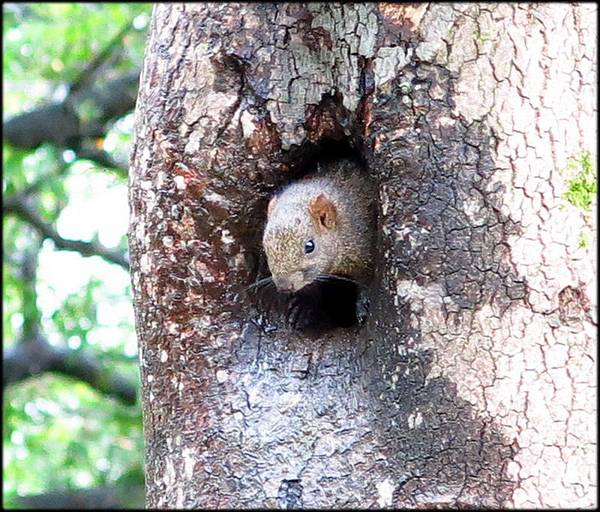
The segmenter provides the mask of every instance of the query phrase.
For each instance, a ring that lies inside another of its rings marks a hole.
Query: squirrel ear
[[[333,203],[325,194],[321,193],[310,201],[309,206],[309,211],[313,219],[319,227],[324,227],[328,229],[331,229],[335,227],[337,218],[337,211]]]
[[[268,219],[270,218],[276,203],[276,196],[273,196],[270,200],[268,204],[267,220]]]

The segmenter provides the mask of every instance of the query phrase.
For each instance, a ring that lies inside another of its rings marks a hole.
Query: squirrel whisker
[[[263,278],[245,288],[248,290],[255,288],[260,288],[266,286],[270,284],[274,284],[271,276],[265,278]]]
[[[325,282],[333,280],[338,280],[350,282],[356,284],[360,284],[355,280],[347,277],[335,275],[333,274],[318,274],[315,279],[319,281]]]

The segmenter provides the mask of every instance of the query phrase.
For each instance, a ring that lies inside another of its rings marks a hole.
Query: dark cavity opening
[[[257,282],[265,281],[250,293],[261,316],[262,322],[267,330],[282,327],[291,328],[302,332],[320,334],[326,331],[341,327],[346,328],[356,325],[358,321],[357,310],[357,301],[359,297],[358,285],[349,281],[334,279],[312,283],[295,293],[289,293],[279,292],[268,279],[270,274],[264,257],[262,264],[265,268]]]
[[[358,286],[354,283],[346,281],[333,279],[329,281],[315,284],[319,287],[319,295],[317,301],[318,308],[322,316],[321,322],[323,327],[350,327],[357,324],[356,305],[358,294]]]
[[[283,184],[285,185],[306,175],[311,174],[317,171],[318,166],[330,162],[343,159],[350,159],[358,162],[360,167],[364,169],[364,163],[358,150],[346,138],[339,140],[328,138],[316,143],[307,142],[300,147],[290,150],[289,157],[289,163],[291,171],[292,180]]]

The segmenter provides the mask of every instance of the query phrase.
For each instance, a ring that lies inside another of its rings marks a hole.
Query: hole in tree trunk
[[[290,328],[303,332],[319,334],[332,329],[352,327],[358,323],[358,317],[364,318],[364,303],[361,299],[362,295],[358,284],[349,280],[332,278],[321,281],[315,281],[294,293],[286,293],[277,290],[272,280],[265,253],[262,244],[262,231],[256,235],[258,239],[253,245],[257,249],[252,256],[254,281],[250,286],[249,297],[254,304],[265,327],[273,329],[280,328]],[[316,174],[327,174],[327,169],[338,160],[351,160],[355,162],[365,177],[366,172],[357,151],[346,141],[339,141],[328,139],[319,144],[309,144],[290,153],[290,179],[282,183],[279,190],[305,176]],[[263,226],[267,222],[264,217]],[[266,206],[263,211],[266,216]]]

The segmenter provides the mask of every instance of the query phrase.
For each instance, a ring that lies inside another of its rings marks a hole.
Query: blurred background
[[[3,3],[3,469],[3,507],[120,508],[143,508],[143,440],[137,352],[128,268],[126,231],[128,227],[127,168],[132,136],[137,85],[151,12],[151,4],[87,3]]]

